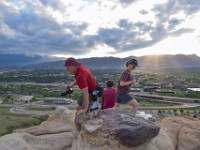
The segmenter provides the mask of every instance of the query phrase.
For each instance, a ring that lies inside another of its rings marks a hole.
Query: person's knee
[[[80,110],[81,108],[81,106],[77,104],[76,104],[75,108],[76,110]]]
[[[115,103],[114,107],[119,107],[121,105],[119,103]]]
[[[133,99],[128,103],[131,105],[137,107],[139,106],[139,103],[134,99]]]

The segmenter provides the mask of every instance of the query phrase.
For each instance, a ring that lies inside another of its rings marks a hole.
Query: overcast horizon
[[[139,56],[157,54],[168,54],[172,55],[179,54],[195,54],[200,56],[200,24],[198,20],[200,20],[200,1],[192,0],[163,0],[161,3],[160,0],[149,1],[145,0],[76,0],[72,1],[60,0],[32,0],[28,1],[22,0],[2,0],[0,3],[0,55],[5,56],[10,54],[17,55],[56,57],[74,57],[79,58],[100,57],[109,56],[122,58],[130,56]]]

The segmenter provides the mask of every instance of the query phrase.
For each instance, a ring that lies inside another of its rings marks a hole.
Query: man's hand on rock
[[[87,112],[88,111],[84,109],[80,109],[80,110],[76,112],[76,116],[80,115]]]

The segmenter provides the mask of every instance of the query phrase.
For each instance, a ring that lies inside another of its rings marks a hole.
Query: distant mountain
[[[31,64],[41,63],[51,61],[55,61],[59,59],[54,57],[40,56],[38,55],[30,56],[22,54],[0,54],[0,68],[5,68],[10,67],[15,68],[13,67],[19,66]]]
[[[141,63],[141,67],[144,68],[152,68],[156,69],[172,68],[200,68],[200,57],[199,57],[196,55],[184,55],[181,54],[177,55],[151,55],[143,56],[139,58],[139,62]]]
[[[86,66],[91,69],[123,69],[126,61],[132,58],[136,58],[138,60],[140,68],[143,69],[157,69],[176,68],[200,68],[200,58],[196,55],[184,55],[181,54],[177,55],[150,55],[139,57],[132,56],[124,58],[110,57],[96,57],[80,59],[77,60]],[[28,65],[22,67],[18,67],[18,69],[26,69],[30,70],[35,69],[56,69],[61,70],[65,69],[64,66],[64,61],[66,60],[60,60],[62,61],[57,61],[41,63],[34,64]]]
[[[93,57],[91,58],[78,59],[79,63],[80,62],[84,65],[91,69],[123,69],[124,59],[113,57]],[[64,64],[65,60],[61,60],[63,61],[48,62],[35,65],[35,64],[25,66],[24,69],[57,69],[61,70],[65,69]]]
[[[140,68],[143,69],[157,69],[176,68],[200,68],[200,58],[196,55],[149,55],[145,56],[139,57],[132,56],[124,58],[110,57],[97,57],[80,59],[77,60],[86,66],[91,69],[123,69],[126,61],[132,58],[134,58],[138,60]],[[35,64],[24,67],[24,69],[65,69],[64,66],[64,61],[66,60],[61,60],[63,61],[49,62],[43,63],[35,65]]]

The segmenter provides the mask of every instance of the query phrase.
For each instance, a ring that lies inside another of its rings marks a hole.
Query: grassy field
[[[191,110],[195,111],[193,110],[200,111],[200,106],[196,106],[198,107],[188,108],[177,108],[177,110],[181,110],[179,109],[186,110],[190,110],[193,111]]]
[[[48,119],[48,115],[44,115],[40,116],[36,115],[24,115],[11,113],[9,110],[12,109],[9,107],[0,107],[0,136],[2,136],[6,134],[12,133],[13,130],[19,128],[24,128],[32,126],[38,125],[42,122]]]

